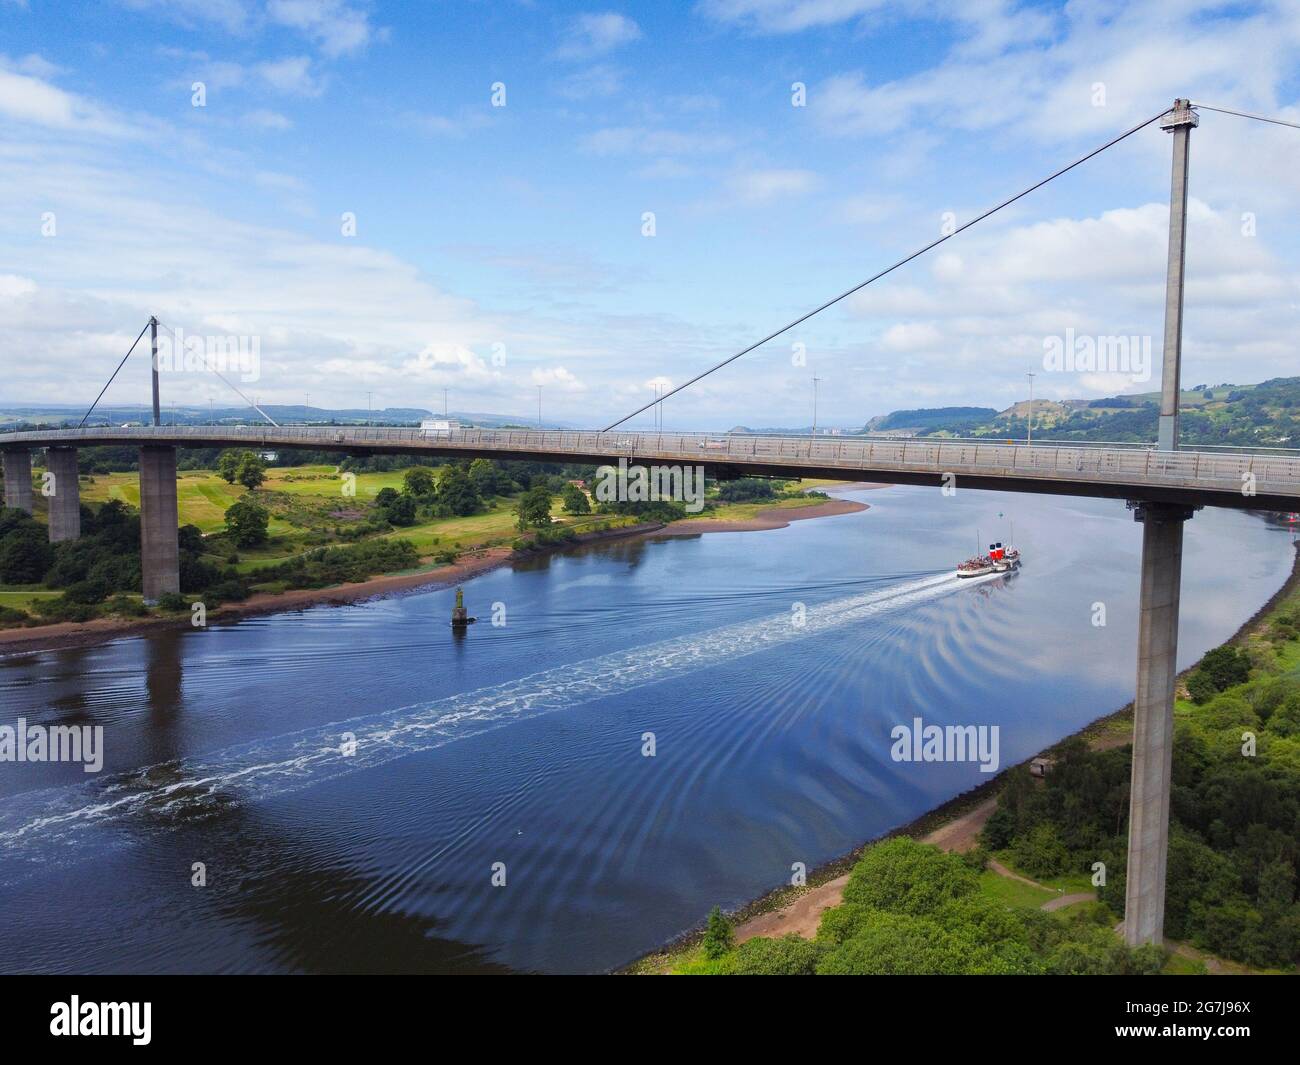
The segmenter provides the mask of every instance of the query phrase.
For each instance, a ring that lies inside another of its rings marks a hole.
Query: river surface
[[[699,922],[714,903],[731,908],[914,817],[988,778],[975,763],[893,761],[891,728],[912,723],[999,726],[1000,765],[1016,763],[1133,698],[1140,528],[1120,502],[897,487],[849,494],[872,505],[866,512],[800,522],[782,530],[605,543],[486,574],[466,585],[467,606],[481,619],[460,639],[448,629],[453,589],[342,607],[321,607],[200,630],[122,639],[97,647],[0,658],[0,724],[103,726],[104,769],[88,775],[79,764],[0,762],[0,971],[601,971],[627,962]],[[1228,636],[1284,583],[1294,554],[1289,534],[1245,513],[1205,510],[1186,526],[1180,667]],[[984,540],[1009,539],[1009,522],[1027,560],[1018,575],[958,582],[951,567]]]

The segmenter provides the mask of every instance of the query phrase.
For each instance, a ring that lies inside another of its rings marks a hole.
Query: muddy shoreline
[[[833,499],[802,507],[761,511],[753,518],[740,521],[692,519],[667,525],[651,522],[580,535],[575,539],[538,550],[517,552],[507,547],[488,548],[436,569],[378,576],[365,581],[319,589],[298,589],[275,594],[259,593],[241,602],[224,604],[209,614],[208,625],[227,624],[249,618],[321,606],[340,606],[458,584],[511,563],[594,543],[628,538],[690,536],[713,532],[762,531],[787,527],[791,522],[868,510],[868,505],[851,500]],[[170,629],[190,629],[189,612],[143,619],[101,618],[84,623],[64,622],[41,626],[0,630],[0,656],[94,646],[115,640]],[[834,485],[836,491],[885,485]]]

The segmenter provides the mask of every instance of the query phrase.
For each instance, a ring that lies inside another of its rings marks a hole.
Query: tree
[[[225,513],[226,529],[239,547],[249,547],[266,541],[270,514],[266,508],[251,500],[245,499],[234,503]]]
[[[253,490],[259,487],[265,480],[265,465],[259,457],[250,452],[246,452],[239,461],[235,476],[237,481],[249,490]]]
[[[435,491],[435,483],[433,471],[427,467],[417,466],[405,471],[403,478],[403,490],[406,494],[419,497],[433,495]]]
[[[473,514],[481,507],[481,501],[472,481],[464,468],[457,465],[449,465],[441,469],[437,484],[437,500],[440,506],[445,507],[451,514],[462,516]]]
[[[392,505],[399,497],[398,491],[390,487],[384,487],[376,494],[375,504],[378,509],[386,509]]]
[[[721,483],[718,488],[718,498],[725,502],[742,502],[771,499],[775,497],[774,485],[769,481],[759,478],[741,478],[736,480]]]
[[[54,559],[54,552],[43,529],[34,521],[20,526],[6,535],[0,547],[0,581],[7,584],[29,584],[42,582]]]
[[[550,509],[551,505],[551,494],[544,484],[537,484],[522,495],[517,508],[518,527],[521,531],[531,528],[545,528],[551,525]]]
[[[217,464],[217,472],[226,482],[233,485],[236,481],[241,460],[246,452],[239,450],[226,450],[221,452]]]
[[[470,480],[479,496],[486,499],[499,494],[506,490],[506,486],[501,483],[507,479],[497,468],[494,462],[485,458],[477,458],[471,462],[468,472]]]
[[[383,514],[391,524],[399,526],[409,526],[414,524],[417,516],[417,507],[414,497],[410,495],[398,495],[388,506],[383,509]]]
[[[571,514],[586,514],[591,512],[590,501],[584,492],[573,483],[566,483],[560,492],[565,511]]]
[[[702,943],[704,954],[711,959],[721,958],[730,950],[733,942],[733,932],[731,924],[722,913],[719,907],[715,905],[709,914]]]
[[[1188,680],[1188,689],[1194,701],[1202,703],[1216,693],[1245,682],[1249,679],[1250,661],[1247,656],[1231,645],[1222,645],[1206,653],[1198,667]]]

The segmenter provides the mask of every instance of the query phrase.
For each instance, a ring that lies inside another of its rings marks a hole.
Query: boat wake
[[[793,612],[729,625],[568,664],[462,694],[335,722],[305,731],[269,737],[195,758],[162,763],[93,782],[18,794],[7,799],[0,814],[0,859],[20,858],[33,849],[73,844],[86,827],[122,822],[163,827],[193,823],[237,803],[253,802],[296,791],[512,723],[632,690],[736,658],[806,639],[824,631],[954,593],[992,578],[960,579],[946,572],[809,606],[801,617]]]

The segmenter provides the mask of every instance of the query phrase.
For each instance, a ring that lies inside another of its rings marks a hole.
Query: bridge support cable
[[[1265,116],[1233,109],[1214,106],[1196,101],[1190,101],[1190,107],[1194,110],[1206,110],[1288,127],[1300,129],[1300,123],[1273,117]]]
[[[212,365],[205,355],[205,368],[216,376],[262,416],[271,426],[279,428],[278,424],[252,400]],[[175,331],[165,324],[160,322],[156,323],[170,333],[179,351],[181,342]]]
[[[145,325],[97,397],[78,424],[78,428],[83,427],[86,421],[131,355],[154,319],[150,319]]]
[[[665,399],[683,390],[866,287],[919,257],[1105,151],[1164,117],[1169,111],[1163,110],[1157,114],[1128,129],[1047,176],[962,224],[949,233],[927,244],[856,285],[825,302],[764,337],[606,427],[603,431],[610,431]]]

